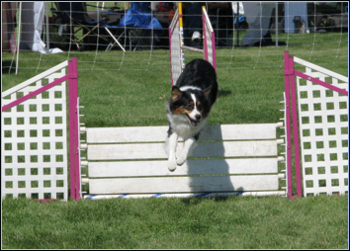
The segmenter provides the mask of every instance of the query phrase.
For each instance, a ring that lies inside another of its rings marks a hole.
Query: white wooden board
[[[267,191],[278,190],[278,185],[279,181],[277,175],[245,175],[240,176],[228,176],[184,177],[170,177],[148,178],[130,178],[102,179],[89,179],[90,194],[112,194],[135,193],[178,193],[201,192],[221,192],[244,191]]]
[[[256,158],[252,159],[213,159],[205,160],[201,159],[195,160],[187,160],[184,165],[178,166],[175,172],[170,172],[167,167],[167,160],[153,161],[128,161],[106,162],[89,162],[88,166],[89,172],[89,177],[93,178],[110,177],[122,177],[157,176],[165,176],[198,175],[238,174],[256,174],[263,173],[265,174],[278,172],[278,162],[277,158]]]
[[[119,143],[142,142],[164,142],[167,136],[168,126],[160,126],[156,127],[150,126],[148,127],[123,127],[101,128],[86,128],[87,138],[87,143]],[[240,124],[238,125],[209,125],[205,127],[200,136],[200,140],[243,140],[266,139],[271,139],[276,138],[276,130],[277,124]]]
[[[175,172],[169,172],[167,166],[167,157],[164,150],[164,142],[167,136],[168,126],[148,127],[96,128],[87,128],[89,186],[90,194],[97,194],[101,196],[132,196],[178,196],[212,194],[242,193],[249,194],[262,194],[279,193],[278,188],[279,183],[278,170],[276,127],[281,125],[275,124],[224,125],[206,126],[201,135],[200,140],[189,158],[207,158],[205,159],[190,159],[182,166],[178,166]],[[177,152],[181,152],[183,144],[179,142]],[[195,177],[191,175],[204,175]]]
[[[199,197],[228,196],[281,196],[285,196],[287,192],[283,191],[261,191],[247,192],[243,192],[239,191],[241,192],[222,192],[216,193],[212,192],[204,193],[168,193],[164,194],[160,193],[154,194],[120,194],[102,195],[98,195],[92,194],[88,195],[84,195],[84,199],[88,199],[95,200],[104,199],[127,198],[150,198],[171,197],[169,198],[178,197],[182,197],[180,198],[189,197]]]
[[[193,151],[192,157],[233,157],[264,156],[277,156],[277,140],[268,140],[266,141],[244,141],[222,142],[203,142],[198,144]],[[88,145],[88,160],[110,160],[143,159],[166,159],[167,157],[164,150],[164,143],[154,143],[150,144],[120,144],[98,145]],[[178,151],[182,151],[182,144],[178,144]]]

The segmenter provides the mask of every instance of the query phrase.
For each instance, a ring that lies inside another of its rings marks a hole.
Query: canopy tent
[[[245,14],[249,25],[249,29],[247,34],[243,38],[241,42],[241,46],[246,46],[253,45],[257,43],[267,34],[269,27],[271,14],[274,7],[275,7],[275,3],[263,2],[244,2],[243,5]]]
[[[274,2],[243,2],[243,4],[245,15],[249,24],[249,30],[247,34],[243,37],[241,44],[243,46],[248,46],[256,44],[262,41],[261,46],[264,42],[263,40],[267,37],[272,38],[268,32],[269,29],[272,11],[278,4]],[[285,2],[285,33],[294,33],[298,32],[295,22],[295,17],[300,17],[301,22],[305,23],[305,29],[308,30],[307,9],[307,2]]]
[[[307,2],[287,2],[289,3],[285,3],[285,33],[298,33],[299,31],[296,26],[295,20],[296,22],[297,18],[300,18],[300,22],[304,22],[306,31],[308,31],[308,25],[307,6]]]

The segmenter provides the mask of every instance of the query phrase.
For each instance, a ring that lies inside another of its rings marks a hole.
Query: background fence
[[[216,36],[216,48],[225,48],[226,50],[218,61],[218,68],[230,69],[234,65],[238,65],[243,68],[283,67],[283,62],[274,59],[279,55],[279,51],[268,49],[261,49],[267,44],[288,50],[292,53],[299,47],[307,48],[310,52],[307,60],[311,61],[316,57],[322,57],[327,61],[347,64],[347,58],[341,52],[341,48],[346,45],[347,41],[344,35],[347,31],[347,3],[333,3],[329,6],[313,2],[307,4],[305,14],[299,22],[293,22],[294,18],[300,16],[291,13],[292,3],[287,2],[270,6],[268,12],[263,11],[266,5],[258,6],[258,13],[251,14],[246,11],[242,13],[230,8],[209,8],[209,14]],[[161,68],[159,63],[164,56],[156,50],[169,48],[168,28],[171,16],[169,11],[161,12],[154,8],[153,14],[160,21],[162,28],[149,30],[142,35],[142,39],[138,40],[137,53],[130,52],[130,41],[134,42],[137,31],[127,31],[125,27],[109,29],[117,39],[123,33],[119,40],[127,52],[123,52],[117,44],[109,52],[114,57],[105,57],[105,50],[114,41],[104,27],[93,24],[84,24],[83,28],[81,24],[75,24],[75,30],[82,29],[76,33],[76,39],[68,28],[71,23],[62,23],[57,6],[53,3],[49,3],[44,7],[43,25],[39,27],[37,31],[42,32],[42,42],[47,45],[43,49],[61,48],[68,59],[73,56],[77,50],[77,41],[82,44],[79,50],[84,56],[80,61],[80,70],[85,71],[110,69],[115,71],[120,70],[151,70]],[[27,46],[21,46],[18,57],[7,56],[8,60],[6,67],[8,71],[17,66],[21,69],[21,62],[28,61],[33,62],[30,70],[36,71],[49,68],[49,64],[55,65],[62,61],[53,55],[49,56],[38,53],[33,56],[25,53],[33,50]],[[263,39],[257,36],[258,43],[253,46],[259,48],[254,59],[247,64],[244,51],[241,51],[242,41],[249,31],[261,34],[265,29],[262,25],[257,28],[253,25],[247,26],[246,20],[255,20],[259,13],[261,20],[266,20],[271,36]],[[102,6],[102,3],[89,2],[87,8],[90,16],[97,21],[104,17],[113,28],[125,14],[126,3],[118,3],[119,10],[114,8],[116,3],[105,3],[103,9],[95,6]],[[329,56],[321,53],[325,45],[321,37],[335,38],[336,43],[328,44]],[[18,36],[18,29],[22,26],[17,25],[14,35],[17,43],[25,37],[29,29],[22,29]],[[3,43],[8,45],[13,37],[9,32],[3,29]],[[142,59],[136,64],[130,64],[130,58],[140,58],[142,54]],[[292,24],[296,23],[293,30],[284,24],[292,19]],[[26,25],[34,26],[34,18],[25,21]],[[20,21],[19,6],[18,5],[16,19],[18,25]],[[83,14],[82,10],[72,10],[72,14]],[[3,12],[9,11],[8,7],[3,5]],[[9,47],[3,46],[3,50],[11,51]],[[267,55],[270,59],[267,64],[264,59]],[[22,11],[29,10],[28,7],[22,6]],[[86,33],[96,26],[94,32]],[[49,11],[50,7],[57,11]],[[309,29],[305,28],[307,22]],[[11,27],[16,27],[14,22]],[[114,16],[108,12],[114,12]],[[275,21],[278,20],[277,27]]]

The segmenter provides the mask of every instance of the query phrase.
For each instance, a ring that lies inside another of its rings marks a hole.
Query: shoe
[[[195,41],[200,41],[201,37],[201,36],[200,32],[196,31],[194,31],[192,37],[192,39],[190,40]]]

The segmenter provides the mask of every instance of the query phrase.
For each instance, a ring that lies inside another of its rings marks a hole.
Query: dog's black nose
[[[198,115],[195,115],[195,118],[198,120],[200,120],[202,116],[200,114],[196,114]]]

